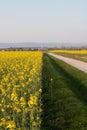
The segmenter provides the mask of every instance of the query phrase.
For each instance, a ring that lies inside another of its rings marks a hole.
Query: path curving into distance
[[[70,58],[69,58],[62,56],[51,53],[47,53],[50,55],[56,58],[61,60],[70,65],[86,73],[87,73],[87,63],[86,63],[82,61],[77,60]]]

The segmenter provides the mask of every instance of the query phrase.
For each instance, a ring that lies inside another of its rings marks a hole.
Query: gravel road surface
[[[87,63],[82,61],[77,60],[70,58],[69,58],[62,56],[51,53],[47,53],[50,55],[56,58],[61,60],[70,65],[86,73],[87,73]]]

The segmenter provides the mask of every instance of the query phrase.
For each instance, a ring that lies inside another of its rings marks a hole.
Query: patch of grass
[[[43,105],[43,113],[42,118],[43,120],[42,125],[42,129],[45,130],[86,130],[87,128],[87,87],[87,75],[84,73],[68,65],[62,61],[58,60],[57,59],[47,55],[48,54],[44,54],[43,59],[42,81],[43,87],[42,99]]]

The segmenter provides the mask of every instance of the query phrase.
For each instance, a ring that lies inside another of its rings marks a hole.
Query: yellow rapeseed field
[[[48,52],[60,52],[65,53],[78,54],[87,54],[87,50],[51,50]]]
[[[42,113],[41,105],[42,107],[41,98],[41,94],[42,90],[41,81],[42,61],[42,52],[0,52],[0,130],[38,130],[40,129],[41,119],[41,111]]]

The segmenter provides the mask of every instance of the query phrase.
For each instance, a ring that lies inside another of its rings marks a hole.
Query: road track
[[[77,60],[75,59],[69,58],[55,54],[51,53],[47,53],[50,55],[56,58],[61,60],[70,65],[86,73],[87,73],[87,63],[86,63],[82,61]]]

